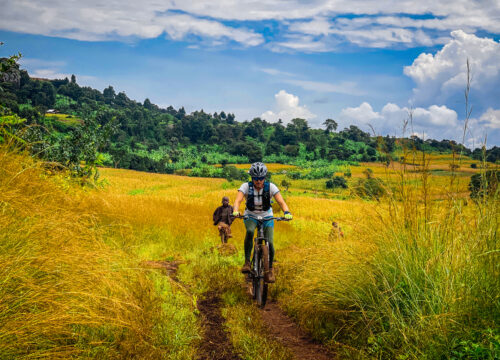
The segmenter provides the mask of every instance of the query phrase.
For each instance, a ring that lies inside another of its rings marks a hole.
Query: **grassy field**
[[[210,290],[218,290],[223,300],[223,313],[233,346],[243,359],[287,359],[291,356],[278,342],[266,338],[260,319],[243,288],[239,269],[243,261],[243,223],[236,221],[233,227],[235,253],[226,254],[217,247],[219,240],[210,217],[224,195],[234,201],[239,183],[224,180],[155,174],[116,169],[101,169],[102,187],[95,189],[80,189],[63,176],[47,178],[40,165],[28,157],[0,151],[0,263],[0,359],[57,358],[138,358],[193,359],[203,335],[195,302]],[[468,198],[467,183],[472,172],[468,158],[452,169],[453,158],[435,155],[425,167],[428,171],[415,171],[419,166],[396,163],[387,166],[370,163],[351,167],[350,187],[365,176],[366,167],[372,169],[372,176],[383,180],[389,194],[377,201],[358,198],[348,190],[326,190],[324,180],[294,180],[285,197],[295,219],[290,223],[276,225],[275,233],[277,280],[270,293],[297,323],[344,358],[377,359],[492,359],[500,357],[500,279],[498,227],[498,197],[475,203]],[[158,271],[141,265],[148,260],[179,261],[178,283]],[[275,163],[273,181],[279,185],[291,167]],[[331,221],[338,221],[344,233],[343,238],[332,230]]]

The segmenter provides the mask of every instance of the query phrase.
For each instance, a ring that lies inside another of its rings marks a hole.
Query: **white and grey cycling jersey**
[[[262,217],[270,217],[274,216],[271,206],[269,210],[265,211],[262,210],[263,198],[263,193],[264,189],[257,191],[254,186],[254,202],[255,210],[251,211],[247,209],[245,210],[244,215],[252,216],[257,217],[261,216]],[[248,195],[249,190],[249,186],[248,182],[242,184],[238,190],[243,193],[246,200]],[[274,183],[270,183],[269,186],[271,199],[280,191]]]

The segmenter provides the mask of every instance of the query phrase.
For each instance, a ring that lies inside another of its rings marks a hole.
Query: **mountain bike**
[[[247,281],[252,283],[251,294],[259,307],[264,308],[267,299],[268,285],[264,280],[264,275],[266,271],[269,271],[269,244],[264,235],[264,222],[269,220],[284,221],[291,221],[282,217],[267,217],[239,216],[238,218],[246,220],[250,218],[257,221],[257,236],[254,237],[254,243],[253,252],[251,258],[251,267],[252,271],[247,275]]]

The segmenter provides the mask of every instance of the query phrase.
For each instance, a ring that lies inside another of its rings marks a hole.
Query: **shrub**
[[[359,196],[365,198],[378,200],[378,199],[386,194],[386,190],[384,182],[380,179],[371,177],[366,179],[359,179],[354,189],[354,193]]]
[[[232,165],[228,165],[230,166],[225,166],[222,170],[222,177],[229,181],[236,180],[240,180],[244,181],[248,179],[248,174],[243,170],[241,170]]]
[[[496,193],[498,188],[498,184],[500,180],[500,171],[496,170],[489,170],[485,172],[487,173],[476,174],[471,177],[469,185],[469,189],[471,198],[476,198],[486,196],[491,196]]]
[[[286,145],[284,150],[285,154],[292,157],[296,157],[299,153],[299,146],[295,145]]]
[[[347,183],[345,178],[341,176],[335,176],[334,178],[327,181],[326,182],[326,188],[330,189],[339,188],[344,188],[344,189],[348,187]]]
[[[301,173],[299,172],[288,172],[287,176],[291,179],[296,180],[300,179],[301,177]]]
[[[288,191],[288,188],[292,185],[290,181],[289,183],[286,179],[283,179],[281,182],[281,186],[285,188],[285,191]]]

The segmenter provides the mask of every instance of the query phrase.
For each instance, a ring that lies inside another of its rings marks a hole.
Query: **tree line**
[[[99,141],[99,152],[106,154],[107,165],[146,171],[171,172],[181,167],[190,168],[215,161],[221,163],[221,154],[240,162],[252,162],[262,160],[281,162],[307,161],[312,162],[353,161],[388,161],[392,153],[399,147],[407,145],[420,150],[443,152],[456,151],[479,159],[484,153],[482,149],[470,150],[452,140],[422,140],[417,137],[403,139],[387,136],[373,136],[354,125],[338,131],[336,120],[326,119],[323,124],[325,129],[312,129],[305,119],[296,118],[285,124],[281,121],[270,123],[258,117],[251,120],[237,121],[234,114],[223,112],[208,113],[201,109],[188,114],[183,107],[176,109],[171,106],[162,109],[146,98],[142,103],[131,99],[123,92],[118,92],[110,85],[102,91],[79,85],[74,75],[69,78],[52,80],[32,78],[15,63],[0,79],[0,105],[25,120],[27,125],[39,125],[53,132],[50,136],[62,139],[67,138],[81,127],[89,126],[106,130],[109,135],[108,141]],[[45,115],[49,109],[86,120],[78,124],[63,124]],[[488,161],[498,161],[500,148],[485,150]],[[190,160],[186,162],[186,149],[192,147],[202,151],[191,151]]]

